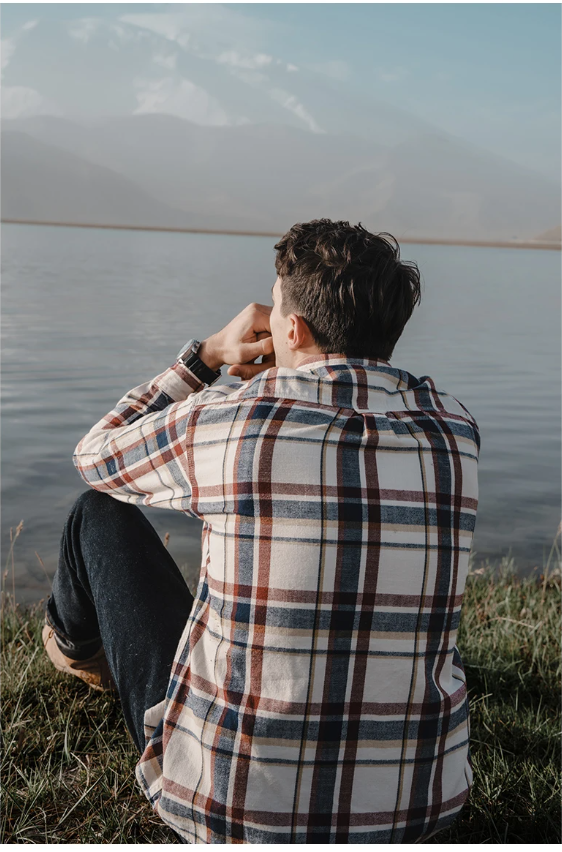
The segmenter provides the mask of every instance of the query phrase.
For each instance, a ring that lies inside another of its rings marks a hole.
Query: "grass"
[[[470,689],[472,755],[475,779],[470,798],[454,825],[435,836],[427,843],[555,843],[560,841],[560,571],[551,569],[552,552],[560,553],[556,542],[541,577],[517,578],[512,561],[506,558],[499,567],[483,566],[469,576],[458,640]],[[41,648],[42,613],[38,607],[21,610],[4,594],[2,626],[2,822],[0,843],[174,843],[178,840],[157,817],[135,785],[134,771],[137,755],[124,726],[117,697],[93,692],[83,683],[55,672]]]
[[[427,843],[560,843],[561,796],[560,773],[560,591],[560,571],[539,578],[518,579],[507,564],[498,572],[487,570],[468,578],[458,643],[463,659],[469,689],[471,717],[471,750],[475,778],[469,801],[452,827],[441,832]]]

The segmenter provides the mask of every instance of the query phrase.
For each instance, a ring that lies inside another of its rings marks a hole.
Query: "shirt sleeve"
[[[192,415],[197,404],[218,396],[179,361],[152,380],[133,389],[120,400],[114,409],[98,422],[79,443],[73,455],[73,462],[83,480],[96,490],[107,493],[120,501],[190,512],[191,485],[190,476],[191,456],[190,449],[193,439]]]

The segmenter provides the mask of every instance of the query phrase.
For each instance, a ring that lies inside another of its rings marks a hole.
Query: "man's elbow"
[[[86,484],[99,491],[106,491],[111,490],[110,481],[113,473],[111,460],[108,462],[103,460],[100,454],[85,450],[85,439],[82,439],[74,451],[72,458],[73,464],[81,478]]]

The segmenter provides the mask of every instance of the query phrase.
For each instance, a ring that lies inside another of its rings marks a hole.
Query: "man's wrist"
[[[224,363],[224,361],[220,353],[217,345],[217,341],[214,335],[202,341],[197,353],[199,358],[206,366],[215,371],[220,370]]]

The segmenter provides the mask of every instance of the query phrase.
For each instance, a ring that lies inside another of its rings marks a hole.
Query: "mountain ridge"
[[[123,197],[117,201],[108,173],[96,191],[102,223],[110,224],[112,203],[120,210],[117,224],[126,224],[128,202],[132,224],[284,232],[293,222],[322,217],[362,221],[366,227],[418,238],[532,240],[559,219],[559,190],[542,175],[447,136],[427,132],[390,146],[375,143],[355,134],[318,134],[292,126],[263,123],[208,128],[175,116],[154,114],[103,118],[85,123],[48,115],[2,121],[3,134],[19,132],[36,142],[35,188],[29,171],[16,164],[23,154],[10,145],[3,152],[3,171],[8,177],[8,192],[2,191],[2,216],[38,220],[46,213],[42,192],[52,157],[69,196],[74,192],[74,207],[68,203],[63,217],[56,196],[47,211],[50,221],[84,220],[87,205],[79,190],[70,190],[77,171],[63,166],[64,154],[96,167],[105,169],[129,183],[121,184]],[[140,191],[143,201],[124,201]],[[144,222],[139,223],[139,208],[146,209]],[[107,200],[101,203],[102,184]],[[79,181],[83,192],[84,172]]]

